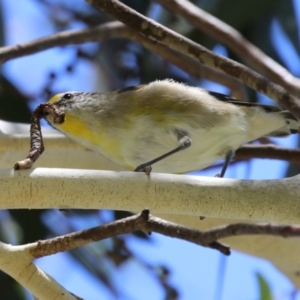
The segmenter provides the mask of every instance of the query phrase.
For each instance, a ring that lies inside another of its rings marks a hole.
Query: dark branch
[[[215,38],[238,55],[243,60],[250,66],[258,70],[267,77],[286,88],[291,94],[294,94],[299,97],[300,95],[300,79],[295,77],[286,69],[266,54],[245,38],[234,28],[195,5],[191,2],[186,0],[154,0],[162,5],[167,9],[176,15],[180,15],[200,30]]]
[[[201,240],[201,232],[196,230],[160,219],[152,217],[149,213],[149,210],[143,210],[141,214],[136,215],[119,220],[100,226],[85,230],[72,233],[47,240],[37,242],[37,246],[31,249],[30,253],[35,258],[37,258],[53,254],[64,251],[71,250],[89,243],[99,241],[107,238],[140,230],[147,233],[156,232],[163,234],[167,236],[174,237],[195,243],[195,244],[215,249],[226,255],[230,255],[230,248],[216,241],[211,241],[203,244]]]
[[[241,159],[245,160],[253,158],[254,158],[277,159],[292,162],[299,163],[300,161],[300,149],[291,149],[277,146],[272,144],[262,145],[252,145],[248,144],[243,146],[236,151],[235,159]]]
[[[230,255],[230,248],[217,241],[220,239],[233,236],[246,235],[256,235],[260,234],[271,235],[283,237],[300,237],[300,226],[291,226],[271,224],[232,224],[219,227],[205,231],[201,231],[189,228],[185,226],[170,222],[150,215],[149,210],[145,209],[139,214],[89,229],[72,233],[47,240],[37,242],[36,246],[29,251],[34,258],[42,257],[64,251],[71,250],[89,243],[99,241],[107,238],[140,230],[147,233],[156,232],[171,237],[180,239],[194,243],[198,245],[215,249],[226,255]]]
[[[255,90],[262,93],[271,98],[278,101],[282,105],[289,109],[296,116],[300,118],[300,103],[299,99],[287,93],[287,91],[280,86],[270,81],[264,77],[243,65],[227,58],[220,56],[192,41],[152,20],[145,17],[117,0],[85,0],[96,8],[105,12],[115,18],[121,21],[128,26],[147,37],[155,41],[160,42],[184,54],[193,58],[209,67],[213,68],[226,73],[244,83]]]

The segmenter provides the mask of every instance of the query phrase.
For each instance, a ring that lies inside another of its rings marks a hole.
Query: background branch
[[[190,23],[200,30],[215,38],[238,55],[243,60],[251,66],[278,84],[282,86],[290,93],[300,97],[300,79],[295,77],[286,69],[242,36],[242,34],[226,23],[203,10],[189,1],[183,0],[154,0],[164,6],[169,11],[186,19]]]
[[[149,50],[159,55],[196,78],[206,78],[210,80],[218,82],[228,87],[232,90],[232,94],[238,99],[247,99],[246,93],[240,82],[233,78],[223,73],[199,63],[198,61],[179,52],[174,50],[163,44],[149,39],[121,23],[117,21],[114,21],[92,28],[81,30],[77,30],[61,32],[31,41],[26,43],[10,46],[0,48],[0,63],[3,63],[12,59],[32,54],[55,47],[73,44],[81,44],[89,42],[102,42],[110,39],[121,38],[127,38],[137,42]]]
[[[115,18],[121,21],[128,26],[143,34],[147,37],[159,42],[163,43],[176,50],[186,55],[191,57],[208,66],[224,72],[228,74],[257,91],[277,101],[282,105],[289,109],[296,116],[300,118],[300,111],[299,100],[295,97],[287,93],[287,91],[280,86],[268,80],[259,74],[243,65],[224,57],[218,55],[190,40],[182,36],[152,20],[138,13],[117,0],[85,0],[96,8],[105,12]]]
[[[247,159],[256,158],[275,159],[298,163],[300,162],[300,149],[294,149],[282,147],[277,146],[273,144],[260,145],[246,144],[239,148],[236,152],[235,159]]]

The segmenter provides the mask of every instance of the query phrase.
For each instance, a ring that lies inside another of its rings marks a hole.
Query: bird
[[[244,144],[262,137],[280,137],[299,132],[300,128],[298,120],[288,111],[275,106],[253,103],[239,100],[230,96],[177,82],[170,79],[166,79],[126,88],[106,93],[69,91],[55,95],[48,101],[65,114],[64,122],[58,124],[53,121],[53,115],[44,116],[48,123],[74,141],[93,151],[100,153],[112,161],[132,171],[142,171],[149,175],[152,172],[181,174],[203,169],[211,165],[220,159],[225,159],[221,172],[216,175],[223,178],[227,168],[236,150]]]

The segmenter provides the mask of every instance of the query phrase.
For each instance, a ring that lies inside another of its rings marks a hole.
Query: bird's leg
[[[223,178],[227,169],[228,166],[231,160],[234,156],[235,155],[235,151],[234,150],[230,150],[226,152],[225,156],[225,160],[222,168],[221,173],[216,174],[215,177],[218,177]],[[200,220],[204,220],[206,218],[203,216],[199,216]]]
[[[178,152],[186,149],[190,147],[192,143],[191,139],[184,133],[181,131],[176,131],[177,134],[179,139],[178,142],[179,146],[172,150],[152,160],[142,164],[135,168],[137,169],[133,170],[136,172],[144,172],[148,175],[150,174],[151,170],[152,170],[151,165],[160,161],[167,157],[168,157]]]
[[[215,177],[218,177],[223,178],[224,176],[228,166],[231,160],[234,156],[235,155],[235,151],[234,150],[230,150],[226,152],[225,156],[225,160],[222,168],[221,173],[216,174]]]

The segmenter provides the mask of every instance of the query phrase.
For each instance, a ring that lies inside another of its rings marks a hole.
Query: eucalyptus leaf
[[[256,277],[258,281],[259,287],[259,300],[273,300],[273,298],[270,287],[268,283],[264,277],[259,273],[256,273]]]

